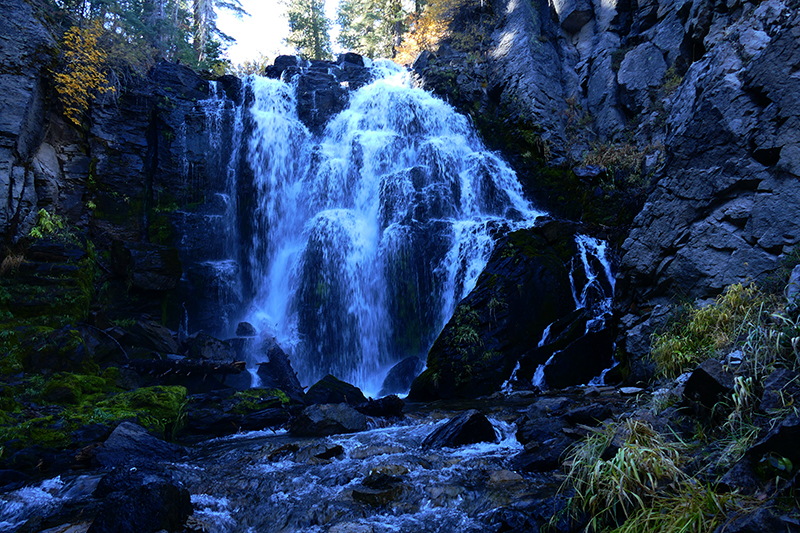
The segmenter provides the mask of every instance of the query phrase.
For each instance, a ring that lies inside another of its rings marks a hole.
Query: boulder
[[[368,416],[379,417],[396,417],[401,415],[405,406],[405,402],[396,395],[392,395],[382,397],[376,400],[370,398],[367,402],[356,405],[355,408],[360,412]]]
[[[434,448],[455,447],[482,442],[496,442],[497,438],[493,426],[485,416],[476,410],[469,410],[455,417],[434,430],[422,441],[422,448]]]
[[[366,417],[345,402],[338,404],[321,404],[308,406],[296,417],[291,420],[289,430],[292,435],[300,437],[321,437],[335,434],[348,433],[353,433],[366,430]]]
[[[177,354],[179,351],[179,346],[172,331],[160,324],[150,320],[139,320],[132,326],[125,331],[124,335],[120,341],[121,345],[126,345],[143,348],[165,354]]]
[[[107,475],[101,480],[96,489],[94,495],[102,500],[98,514],[87,531],[91,533],[155,533],[161,531],[174,532],[183,531],[183,526],[192,511],[191,499],[187,489],[154,473],[143,473],[136,470],[118,469]]]
[[[518,471],[529,472],[547,472],[557,469],[561,464],[566,451],[569,446],[573,444],[572,440],[562,434],[554,436],[553,438],[536,445],[530,446],[526,446],[526,450],[512,458],[512,464],[514,469]]]
[[[280,55],[275,58],[272,65],[267,66],[264,73],[266,77],[274,79],[281,79],[283,73],[287,68],[299,66],[301,60],[298,56]]]
[[[734,377],[732,373],[725,371],[720,361],[709,359],[700,364],[692,373],[685,384],[683,394],[686,399],[700,404],[709,409],[713,408],[715,404],[724,398],[728,398],[733,391],[734,385]]]
[[[520,230],[507,235],[498,243],[474,288],[460,303],[428,353],[427,369],[414,380],[408,397],[416,401],[456,397],[474,397],[494,393],[509,378],[520,356],[536,348],[546,327],[574,310],[569,274],[565,264],[572,252],[569,248],[558,250],[550,244],[550,238],[557,236],[561,243],[562,232],[546,224],[529,230]]]
[[[260,380],[262,388],[276,388],[282,390],[292,401],[302,402],[304,397],[303,388],[300,383],[295,372],[292,367],[288,357],[273,339],[267,341],[261,350],[267,357],[269,361],[260,363],[259,362],[257,374]]]
[[[359,405],[364,404],[368,401],[359,388],[340,380],[332,375],[328,374],[309,388],[305,396],[305,401],[308,405],[319,404],[346,403],[352,405]]]
[[[237,354],[235,349],[227,342],[215,338],[202,332],[198,332],[184,341],[183,348],[188,358],[212,361],[216,361],[230,363],[237,360]]]
[[[104,443],[96,452],[95,456],[99,464],[106,468],[150,464],[166,461],[174,461],[186,455],[186,449],[180,446],[166,442],[151,435],[142,427],[130,422],[123,422],[115,429]]]
[[[787,369],[780,368],[771,373],[764,381],[763,387],[764,389],[759,409],[763,412],[768,412],[775,409],[782,409],[787,406],[800,397],[800,373]]]
[[[772,429],[760,440],[747,451],[747,456],[751,459],[753,464],[756,465],[766,457],[768,461],[770,457],[777,460],[788,459],[791,465],[800,465],[800,447],[796,446],[800,438],[800,418],[796,415],[791,415],[783,420],[780,424]],[[790,467],[796,470],[796,466]]]
[[[424,362],[415,356],[410,356],[396,364],[390,369],[385,378],[379,395],[383,396],[388,394],[407,393],[409,390],[413,381],[424,369]]]
[[[257,335],[257,331],[253,325],[247,322],[240,322],[237,327],[234,334],[238,337],[253,337]]]
[[[118,240],[113,242],[112,251],[112,261],[115,272],[125,277],[126,281],[130,286],[147,291],[162,291],[176,288],[183,272],[178,250],[174,248],[152,244],[125,242]]]

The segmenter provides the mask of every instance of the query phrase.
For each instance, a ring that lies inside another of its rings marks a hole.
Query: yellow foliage
[[[99,22],[95,22],[85,29],[74,27],[65,33],[62,45],[63,55],[63,65],[61,72],[55,73],[56,88],[63,106],[65,116],[76,125],[80,126],[82,117],[96,93],[114,92],[114,87],[109,85],[109,81],[103,71],[106,65],[107,53],[98,46],[98,41],[103,33],[103,29]]]
[[[411,30],[404,35],[403,42],[394,59],[398,64],[411,64],[422,50],[436,50],[443,40],[451,39],[456,49],[469,52],[483,41],[486,37],[480,27],[471,27],[462,32],[451,32],[451,23],[456,16],[464,7],[478,4],[478,0],[428,0],[421,15],[412,18],[409,25]]]

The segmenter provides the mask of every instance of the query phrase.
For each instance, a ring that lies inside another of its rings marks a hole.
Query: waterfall
[[[539,214],[524,199],[514,172],[498,156],[486,151],[468,121],[446,103],[421,90],[411,88],[405,71],[389,63],[375,65],[383,77],[351,94],[349,107],[330,120],[322,136],[314,137],[298,119],[294,88],[287,83],[251,76],[245,82],[253,97],[248,113],[253,130],[247,145],[247,162],[253,175],[250,243],[246,243],[248,281],[254,297],[246,318],[259,328],[262,335],[275,338],[290,355],[303,383],[310,384],[328,372],[370,391],[378,390],[382,374],[395,362],[410,355],[423,357],[460,299],[472,289],[494,246],[493,232],[530,226]]]

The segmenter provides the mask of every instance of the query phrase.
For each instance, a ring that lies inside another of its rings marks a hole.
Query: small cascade
[[[577,254],[571,259],[569,279],[576,310],[584,310],[573,318],[584,335],[600,332],[605,328],[606,322],[611,315],[615,288],[615,280],[608,242],[580,234],[575,236]],[[547,389],[546,369],[556,358],[561,350],[550,355],[546,361],[535,368],[531,382],[534,388]],[[539,349],[558,339],[550,338],[560,333],[551,334],[551,329],[555,326],[563,332],[568,331],[573,323],[560,320],[547,326],[538,345]],[[592,380],[592,384],[602,384],[606,369],[597,377]]]
[[[578,234],[575,238],[578,251],[577,257],[581,262],[576,272],[575,257],[571,265],[570,278],[571,288],[577,309],[586,309],[592,318],[587,324],[586,332],[604,327],[606,318],[611,315],[615,286],[615,277],[613,273],[607,242],[585,235]]]
[[[253,76],[246,81],[254,97],[248,110],[254,126],[246,154],[253,176],[253,204],[246,279],[252,287],[253,301],[247,319],[288,351],[303,383],[309,384],[330,372],[369,391],[379,390],[382,375],[393,363],[411,355],[423,357],[456,305],[473,287],[494,246],[493,233],[532,225],[539,213],[525,200],[515,174],[506,163],[483,147],[466,118],[426,92],[410,88],[406,72],[390,62],[375,62],[374,73],[378,80],[350,94],[350,106],[331,120],[322,135],[314,137],[298,119],[293,86]]]

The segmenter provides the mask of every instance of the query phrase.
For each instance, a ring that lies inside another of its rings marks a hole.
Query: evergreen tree
[[[319,60],[331,58],[331,42],[329,33],[331,25],[330,20],[325,15],[324,8],[325,0],[285,0],[286,12],[290,28],[290,33],[286,40],[287,44],[294,47],[299,54],[305,57]]]
[[[404,21],[408,15],[404,9],[401,0],[341,0],[337,13],[337,20],[342,29],[338,39],[339,43],[344,47],[370,57],[394,57],[400,45],[405,27]]]

